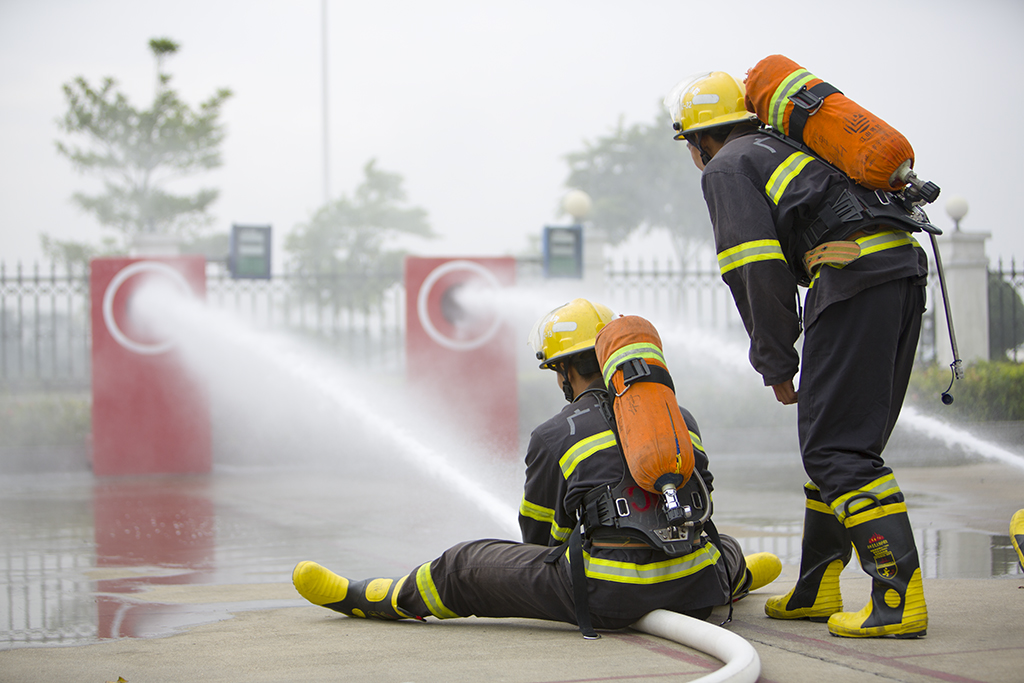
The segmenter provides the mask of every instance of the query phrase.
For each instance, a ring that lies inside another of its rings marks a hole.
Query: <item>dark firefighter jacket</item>
[[[750,362],[769,386],[794,378],[800,362],[794,346],[802,327],[797,307],[797,279],[792,269],[803,266],[786,262],[797,231],[815,219],[828,189],[843,183],[853,194],[873,192],[854,183],[848,177],[781,140],[749,128],[737,128],[727,139],[725,145],[706,166],[702,176],[702,187],[714,230],[719,265],[724,281],[728,284],[751,341]],[[849,299],[869,287],[900,278],[918,278],[927,275],[927,256],[908,232],[884,228],[856,239],[861,249],[861,257],[842,267],[823,266],[811,282],[805,301],[803,324],[808,328],[829,304]]]
[[[625,464],[614,435],[593,392],[585,392],[558,414],[533,430],[526,457],[526,479],[519,517],[524,542],[555,546],[565,543],[577,523],[577,512],[585,493],[602,484],[617,484],[622,478]],[[707,541],[703,546],[684,556],[672,558],[653,548],[595,548],[585,542],[584,553],[592,613],[618,617],[623,598],[633,603],[629,611],[634,612],[636,603],[650,603],[650,609],[670,604],[677,610],[697,609],[726,603],[729,592],[725,563],[716,547]],[[694,445],[695,477],[699,471],[711,491],[712,477],[695,420],[689,412],[681,409]],[[658,497],[639,490],[633,504],[659,504]],[[599,379],[591,388],[604,392]]]

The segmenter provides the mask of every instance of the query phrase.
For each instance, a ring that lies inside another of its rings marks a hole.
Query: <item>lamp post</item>
[[[953,219],[956,233],[960,231],[960,220],[968,213],[968,202],[964,197],[956,195],[947,199],[946,206],[946,213]]]
[[[593,225],[583,226],[583,222],[590,214],[592,207],[591,197],[584,190],[574,189],[566,193],[562,201],[562,211],[571,216],[574,223],[583,227],[583,259],[584,281],[595,296],[601,297],[603,293],[605,264],[604,259],[604,233]]]
[[[562,201],[562,207],[563,211],[571,216],[576,224],[582,224],[582,222],[590,213],[592,206],[592,201],[589,195],[585,191],[574,189],[566,193]]]

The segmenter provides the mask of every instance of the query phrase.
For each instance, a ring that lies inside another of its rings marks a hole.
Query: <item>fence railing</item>
[[[331,351],[373,366],[391,369],[403,367],[406,295],[398,272],[311,275],[294,273],[278,274],[267,280],[234,279],[219,268],[211,267],[207,276],[207,304],[214,309],[228,311],[259,328],[298,333]],[[90,350],[91,338],[88,273],[83,270],[66,272],[53,267],[9,268],[0,261],[0,391],[43,390],[85,390],[90,386]],[[609,264],[605,274],[606,302],[616,310],[643,310],[720,331],[742,333],[742,327],[728,291],[715,267],[658,266],[657,262]],[[993,354],[1019,362],[1024,359],[1024,273],[1012,259],[1007,269],[1000,261],[990,272],[990,310],[996,318],[991,323]],[[936,330],[934,313],[941,300],[937,285],[933,282],[917,362],[930,365],[935,359],[935,345],[945,338]],[[538,270],[525,261],[519,272],[519,281],[527,284],[540,277]]]

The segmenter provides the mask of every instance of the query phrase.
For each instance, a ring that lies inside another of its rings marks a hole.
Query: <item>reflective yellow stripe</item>
[[[875,234],[863,236],[854,240],[861,246],[860,259],[867,255],[902,246],[912,246],[920,248],[920,244],[908,233],[902,230],[887,230]],[[824,268],[818,268],[809,286],[813,287]],[[838,264],[826,263],[827,266],[841,270],[846,264]]]
[[[798,151],[792,154],[778,166],[766,184],[765,191],[774,204],[778,205],[784,192],[790,183],[814,157]]]
[[[689,434],[693,447],[706,455],[706,451],[704,449],[699,435],[692,431],[689,431]]]
[[[426,605],[432,614],[439,619],[457,618],[461,616],[446,607],[441,600],[435,584],[430,573],[430,563],[425,563],[419,567],[416,573],[416,580],[418,592]]]
[[[901,502],[873,508],[849,517],[845,521],[845,527],[850,528],[856,526],[862,523],[882,518],[893,514],[906,513],[907,511],[905,503]]]
[[[833,513],[830,507],[824,503],[813,499],[806,499],[806,508],[831,516]]]
[[[616,446],[616,441],[612,430],[607,430],[577,442],[561,457],[559,464],[566,481],[578,465],[584,460],[597,451]]]
[[[619,583],[648,585],[666,582],[692,575],[709,566],[716,565],[722,555],[713,544],[707,543],[703,547],[685,556],[647,564],[622,562],[592,557],[589,553],[584,552],[585,573],[588,578]]]
[[[874,501],[869,498],[859,498],[850,505],[849,512],[846,508],[846,502],[857,495],[864,493],[870,494],[879,501],[901,492],[893,474],[888,474],[873,481],[866,486],[841,495],[832,502],[830,506],[832,511],[842,523],[846,520],[848,513],[852,515],[870,505],[874,505]]]
[[[546,524],[550,524],[552,537],[559,542],[566,540],[572,532],[572,528],[561,527],[554,521],[554,510],[529,502],[524,495],[519,510],[520,515]]]
[[[734,269],[753,262],[777,259],[785,262],[785,258],[778,240],[765,239],[747,242],[718,253],[718,259],[720,270],[723,275]]]
[[[800,69],[792,73],[783,80],[776,89],[770,101],[769,124],[778,131],[782,133],[788,133],[783,127],[785,110],[790,101],[789,97],[798,91],[811,80],[816,77],[806,70]]]
[[[635,358],[640,358],[658,361],[661,365],[666,365],[662,351],[654,344],[641,342],[627,345],[615,351],[605,362],[602,371],[606,386],[610,386],[611,379],[620,364]]]
[[[861,256],[862,256],[897,247],[911,245],[913,241],[909,233],[901,230],[890,230],[871,235],[861,237],[855,240],[861,247]]]
[[[554,510],[529,502],[524,496],[520,504],[519,512],[522,516],[536,520],[543,523],[549,523],[553,521],[554,517]]]

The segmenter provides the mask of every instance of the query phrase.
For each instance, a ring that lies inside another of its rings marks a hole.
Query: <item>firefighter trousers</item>
[[[459,544],[446,551],[438,558],[412,572],[402,586],[398,598],[398,605],[407,612],[422,617],[452,618],[469,616],[534,618],[576,624],[572,582],[565,556],[552,563],[545,561],[555,548],[545,546],[498,540],[479,540]],[[673,595],[687,587],[687,581],[674,581],[663,585],[661,598],[655,604],[646,604],[642,596],[650,597],[650,591],[633,585],[588,579],[592,621],[596,628],[609,629],[624,628],[655,608],[673,609],[673,602],[693,602],[694,596]],[[739,544],[731,537],[721,534],[722,544],[721,552],[732,575],[728,580],[733,587],[745,577],[746,567]],[[610,596],[618,607],[633,611],[614,615],[603,614],[595,604],[607,603]],[[705,580],[723,571],[720,563],[700,569]],[[705,609],[688,611],[692,617],[705,618],[712,612],[710,606]]]
[[[798,398],[798,425],[803,463],[807,474],[820,491],[825,502],[829,503],[844,493],[864,487],[892,471],[885,464],[881,455],[899,415],[908,385],[918,342],[925,303],[924,285],[914,279],[899,279],[871,287],[846,300],[829,305],[805,332]]]

